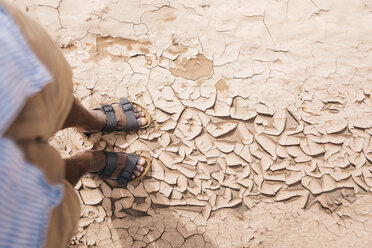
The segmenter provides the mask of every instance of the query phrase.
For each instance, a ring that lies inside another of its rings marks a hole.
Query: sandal
[[[112,180],[118,181],[118,184],[125,187],[131,181],[135,181],[139,180],[145,176],[148,172],[150,168],[150,159],[141,155],[146,161],[144,165],[144,169],[141,173],[141,175],[133,179],[132,178],[133,173],[135,170],[135,166],[140,156],[139,154],[127,154],[127,158],[125,166],[119,174],[120,175],[117,179],[111,178],[114,171],[118,157],[118,152],[109,152],[103,151],[107,157],[107,163],[105,167],[101,171],[97,172],[89,172],[92,174],[97,174],[104,178],[109,178]]]
[[[119,104],[121,109],[126,116],[127,123],[125,128],[118,128],[118,122],[116,118],[114,109],[113,109],[112,105],[106,104],[101,104],[101,108],[96,108],[93,110],[99,110],[103,111],[107,118],[106,126],[102,131],[106,131],[110,132],[115,131],[129,131],[143,129],[149,126],[151,121],[151,117],[149,113],[139,104],[130,102],[128,98],[124,97],[125,98],[120,98]],[[134,106],[140,108],[144,114],[147,121],[147,125],[140,127],[134,113]]]

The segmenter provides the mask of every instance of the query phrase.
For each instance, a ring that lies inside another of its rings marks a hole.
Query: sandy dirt
[[[152,170],[143,181],[130,184],[127,189],[114,188],[97,178],[87,176],[75,187],[81,199],[82,213],[78,230],[70,247],[357,247],[372,247],[372,102],[372,2],[352,0],[300,0],[296,1],[252,0],[185,1],[145,0],[82,1],[70,0],[30,0],[15,2],[43,25],[61,49],[73,69],[75,86],[74,93],[87,108],[97,107],[101,102],[114,102],[124,95],[148,108],[154,120],[149,128],[136,133],[95,134],[88,138],[70,129],[59,132],[51,142],[66,157],[82,150],[94,149],[131,152],[144,151],[152,158]]]

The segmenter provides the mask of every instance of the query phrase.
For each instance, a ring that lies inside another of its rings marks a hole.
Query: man
[[[141,156],[122,153],[112,153],[101,151],[85,151],[67,159],[62,159],[56,150],[48,144],[48,140],[58,130],[69,127],[76,127],[80,132],[89,133],[102,131],[133,130],[147,127],[151,120],[146,110],[139,105],[130,102],[125,97],[118,103],[88,111],[73,96],[72,72],[63,55],[40,26],[8,3],[0,0],[0,202],[0,247],[64,247],[68,245],[77,225],[80,213],[80,203],[73,187],[86,172],[96,173],[105,177],[113,183],[125,186],[129,181],[142,178],[150,169],[150,159]]]

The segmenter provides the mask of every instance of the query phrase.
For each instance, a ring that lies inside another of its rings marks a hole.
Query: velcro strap
[[[126,130],[138,130],[139,128],[138,122],[136,118],[134,113],[134,109],[132,104],[129,100],[128,98],[120,98],[120,106],[125,114],[127,119]]]
[[[133,111],[134,109],[133,110],[133,106],[129,101],[127,102],[120,102],[121,105],[124,112]]]
[[[122,170],[121,175],[118,181],[119,184],[122,185],[126,186],[131,179],[132,176],[135,169],[135,164],[136,166],[139,156],[140,155],[134,154],[128,154],[128,156],[126,162],[125,168]]]
[[[103,109],[103,111],[107,113],[108,112],[114,112],[114,110],[112,106],[111,105],[103,104],[101,105]]]
[[[111,177],[114,171],[118,157],[117,153],[113,152],[108,152],[104,151],[107,157],[107,163],[105,168],[102,174],[103,175],[109,177]]]
[[[101,108],[102,110],[105,114],[107,118],[106,126],[105,126],[104,130],[107,131],[113,131],[117,129],[117,122],[115,114],[115,112],[112,106],[107,104],[101,104]]]

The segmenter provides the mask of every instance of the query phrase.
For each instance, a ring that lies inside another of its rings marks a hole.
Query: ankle
[[[90,117],[81,122],[80,125],[76,126],[76,130],[80,132],[86,133],[87,132],[98,132],[104,129],[106,125],[106,117],[104,113],[102,111],[98,110],[92,110],[88,113],[90,113]]]
[[[72,156],[73,157],[67,158],[65,159],[66,163],[66,165],[70,165],[75,166],[84,167],[88,169],[91,162],[93,154],[92,155],[91,151],[81,151]]]
[[[89,171],[92,172],[98,172],[102,170],[105,166],[107,162],[107,155],[102,151],[89,151],[91,152],[90,165]]]
[[[93,129],[103,130],[105,127],[107,122],[107,118],[105,114],[100,110],[91,110],[90,113],[95,121],[93,122],[95,123],[88,123],[90,124],[89,126]]]

